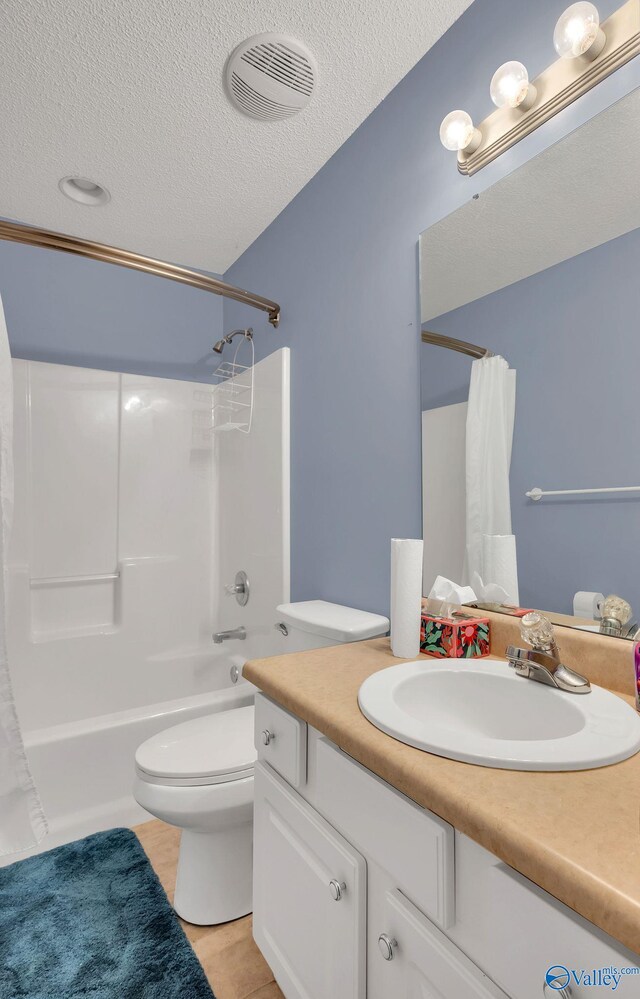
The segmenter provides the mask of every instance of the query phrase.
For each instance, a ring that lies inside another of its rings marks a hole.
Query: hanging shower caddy
[[[236,347],[232,361],[223,362],[212,374],[216,384],[213,393],[212,416],[212,428],[214,432],[230,431],[234,430],[248,434],[251,428],[254,397],[254,381],[253,377],[254,357],[253,330],[247,329]]]

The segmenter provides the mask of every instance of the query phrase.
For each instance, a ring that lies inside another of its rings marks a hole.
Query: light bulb
[[[478,148],[482,138],[479,129],[475,128],[472,120],[469,114],[462,110],[456,110],[449,113],[442,121],[439,134],[441,142],[446,149],[453,151],[464,151],[469,153]]]
[[[590,60],[595,59],[601,53],[606,41],[606,37],[600,26],[599,12],[593,3],[582,1],[572,5],[565,10],[556,23],[553,39],[556,50],[561,57],[571,59],[583,56]]]
[[[501,65],[493,75],[490,86],[490,95],[493,103],[500,108],[505,106],[516,109],[527,110],[531,108],[537,96],[536,88],[530,84],[527,69],[521,62],[511,61]]]

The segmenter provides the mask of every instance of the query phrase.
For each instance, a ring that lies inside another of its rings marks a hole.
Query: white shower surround
[[[134,748],[156,731],[198,715],[248,703],[254,690],[245,680],[233,686],[229,670],[246,658],[284,652],[283,638],[274,627],[276,604],[289,599],[289,351],[283,348],[256,365],[254,421],[251,434],[208,434],[212,389],[209,385],[14,360],[15,396],[16,515],[9,562],[9,645],[17,703],[28,754],[52,829],[41,850],[101,828],[144,820],[148,816],[131,798]],[[223,590],[240,568],[248,572],[253,592],[244,609]],[[247,628],[247,641],[215,646],[210,633],[242,625]]]

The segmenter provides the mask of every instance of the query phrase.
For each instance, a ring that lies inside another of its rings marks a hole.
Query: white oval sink
[[[493,659],[472,661],[422,660],[390,667],[370,676],[361,686],[358,699],[361,711],[376,727],[400,741],[430,753],[483,766],[519,770],[582,770],[608,765],[630,757],[640,750],[640,717],[624,700],[595,685],[589,694],[568,693],[516,675],[506,662]]]

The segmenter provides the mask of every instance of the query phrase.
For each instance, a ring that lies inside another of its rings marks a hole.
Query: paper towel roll
[[[575,593],[573,601],[573,613],[577,617],[593,620],[598,620],[602,617],[601,608],[604,601],[604,593],[585,591],[579,591]]]
[[[391,539],[391,587],[390,602],[391,648],[394,655],[403,658],[411,658],[419,655],[420,641],[420,630],[423,552],[423,541],[415,539]]]
[[[519,607],[519,594],[516,551],[516,540],[514,535],[483,535],[483,579],[486,584],[496,584],[504,589],[509,597],[509,603]]]

